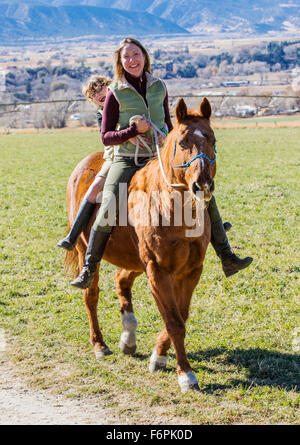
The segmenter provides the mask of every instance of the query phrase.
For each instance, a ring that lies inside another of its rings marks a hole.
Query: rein
[[[154,135],[155,140],[156,154],[158,158],[160,169],[163,177],[167,185],[174,188],[179,187],[186,186],[183,184],[171,184],[166,177],[161,158],[158,137],[158,133],[162,135],[165,139],[166,135],[163,131],[162,131],[149,119],[147,119],[147,121],[152,127]],[[135,163],[137,166],[141,166],[145,164],[139,164],[138,161],[139,142],[141,142],[154,157],[153,151],[152,153],[151,149],[141,136],[139,135],[137,138],[135,154]],[[133,116],[130,120],[130,124],[132,124],[137,118],[141,118],[141,116],[137,115],[138,116]]]

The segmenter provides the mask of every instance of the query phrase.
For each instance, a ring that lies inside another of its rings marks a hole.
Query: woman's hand
[[[149,124],[144,116],[142,117],[144,118],[136,120],[135,123],[137,130],[139,133],[143,133],[147,132],[150,128],[150,124]]]

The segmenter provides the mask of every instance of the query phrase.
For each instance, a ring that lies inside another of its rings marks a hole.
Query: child
[[[104,150],[103,158],[105,161],[88,190],[83,199],[74,222],[70,231],[66,237],[58,242],[58,246],[68,250],[74,249],[77,240],[81,233],[89,222],[98,201],[97,198],[103,189],[105,181],[113,160],[113,147],[107,146]],[[107,92],[107,88],[111,82],[109,78],[93,74],[83,86],[82,91],[83,95],[91,102],[98,106],[97,114],[96,114],[98,126],[101,133],[102,116],[103,106]]]

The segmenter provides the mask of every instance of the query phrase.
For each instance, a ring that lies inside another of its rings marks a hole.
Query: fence
[[[17,128],[53,128],[76,127],[82,126],[91,127],[96,125],[95,114],[95,106],[86,101],[83,97],[73,99],[63,99],[47,101],[25,102],[0,104],[0,128],[4,129]],[[252,95],[215,93],[213,94],[206,94],[212,105],[213,113],[213,117],[222,119],[230,116],[244,118],[255,116],[286,114],[293,114],[300,111],[300,96],[278,95]],[[184,97],[189,108],[198,108],[202,97],[201,95],[188,95],[170,95],[169,99],[170,103],[171,115],[173,115],[176,102],[179,97]]]

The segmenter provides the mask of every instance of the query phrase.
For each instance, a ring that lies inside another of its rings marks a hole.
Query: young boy
[[[113,160],[113,147],[105,147],[103,158],[105,161],[88,190],[83,199],[74,222],[70,231],[66,237],[58,242],[58,246],[68,250],[74,249],[77,240],[81,233],[89,222],[98,201],[97,198],[100,192],[102,192],[107,175]],[[98,108],[96,116],[99,129],[101,133],[102,113],[103,107],[107,92],[107,88],[111,82],[110,78],[96,75],[92,75],[82,87],[82,93],[89,101],[95,104]]]

